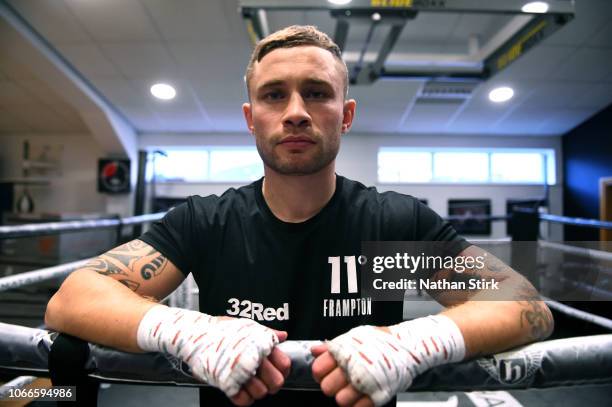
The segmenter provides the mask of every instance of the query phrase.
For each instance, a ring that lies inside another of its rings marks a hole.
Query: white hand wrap
[[[465,346],[462,334],[456,324],[448,317],[437,315],[408,321],[389,327],[391,334],[372,326],[359,326],[329,342],[328,348],[340,367],[344,370],[350,383],[359,391],[368,395],[377,406],[386,403],[398,392],[407,389],[411,384],[413,379],[428,369],[438,365],[461,361],[465,355]]]
[[[236,395],[244,384],[255,375],[257,369],[265,357],[269,355],[275,345],[280,341],[272,330],[249,319],[220,319],[199,312],[157,305],[150,309],[145,315],[139,325],[137,335],[138,346],[145,351],[169,353],[179,358],[190,366],[192,374],[201,381],[221,389],[229,397]]]

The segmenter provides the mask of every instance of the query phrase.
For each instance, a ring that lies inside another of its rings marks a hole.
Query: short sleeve
[[[422,241],[441,242],[446,242],[450,243],[444,247],[448,249],[448,255],[455,256],[471,245],[470,243],[460,236],[451,224],[443,219],[429,207],[416,200],[415,210],[417,223],[416,228],[416,240]]]
[[[139,238],[139,239],[152,246],[171,261],[183,274],[187,275],[194,269],[196,261],[196,252],[194,248],[195,243],[202,240],[202,225],[195,220],[198,220],[195,200],[201,197],[191,197],[184,203],[179,205],[170,211],[160,220],[152,223],[151,228]]]

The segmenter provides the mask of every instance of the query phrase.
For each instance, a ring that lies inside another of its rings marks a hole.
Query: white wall
[[[86,134],[27,134],[11,135],[1,134],[0,139],[0,179],[4,181],[17,178],[22,179],[22,160],[23,142],[28,139],[32,155],[44,145],[51,146],[52,152],[57,152],[60,157],[58,171],[50,171],[42,177],[48,179],[48,185],[27,186],[33,199],[36,213],[47,212],[56,213],[60,212],[101,213],[107,212],[107,201],[106,196],[97,192],[96,174],[97,170],[97,160],[105,155],[90,135]],[[21,194],[23,186],[16,186],[15,191],[15,199]]]
[[[429,206],[441,215],[447,216],[447,199],[492,199],[492,215],[505,214],[507,199],[534,198],[542,197],[544,192],[541,186],[476,185],[428,184],[377,185],[377,149],[382,146],[433,147],[472,147],[476,148],[499,147],[515,148],[519,147],[532,148],[554,148],[557,161],[557,185],[550,188],[551,213],[562,214],[562,183],[561,142],[559,137],[493,137],[445,136],[425,135],[421,136],[358,134],[350,134],[345,136],[337,162],[337,173],[359,181],[369,186],[374,185],[381,191],[394,190],[428,200]],[[221,136],[192,134],[188,135],[147,134],[140,137],[140,149],[162,148],[170,146],[255,145],[250,135],[225,135]],[[174,184],[159,184],[156,189],[156,196],[180,197],[196,194],[202,195],[220,194],[230,187],[238,187],[239,184]],[[493,222],[491,238],[505,237],[505,222]],[[561,239],[561,228],[554,228],[545,232],[553,239]]]

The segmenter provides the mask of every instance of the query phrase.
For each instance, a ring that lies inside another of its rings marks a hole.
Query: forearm
[[[544,339],[552,333],[553,327],[553,318],[546,304],[541,301],[532,300],[526,301],[476,301],[467,302],[446,310],[442,314],[447,316],[455,322],[463,335],[466,347],[466,358],[476,357],[480,355],[492,354],[530,342]]]
[[[461,273],[445,270],[437,273],[434,278],[466,282],[472,279],[496,282],[499,287],[495,289],[439,291],[431,293],[440,303],[449,308],[441,314],[450,318],[456,323],[464,337],[467,358],[494,353],[548,337],[552,332],[554,325],[552,314],[545,303],[541,300],[538,292],[528,280],[491,254],[475,246],[471,246],[460,255],[486,257],[485,267],[481,269],[471,269]]]
[[[138,295],[122,284],[115,280],[91,270],[77,270],[66,279],[58,291],[49,301],[45,315],[45,322],[48,327],[86,340],[125,351],[136,352],[141,351],[137,344],[136,335],[138,326],[143,316],[156,303]]]

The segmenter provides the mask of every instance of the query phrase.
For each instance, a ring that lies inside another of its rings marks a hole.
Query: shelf
[[[23,185],[49,185],[51,181],[49,178],[42,178],[30,177],[26,178],[22,177],[20,178],[0,179],[0,183],[8,184]]]
[[[26,160],[22,162],[22,168],[26,170],[32,169],[43,170],[55,170],[58,168],[58,164],[55,162]]]

